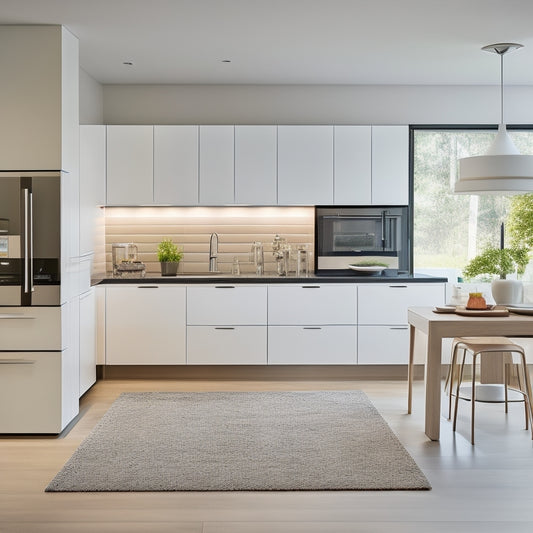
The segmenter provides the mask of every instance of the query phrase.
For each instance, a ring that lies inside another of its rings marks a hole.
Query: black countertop
[[[179,274],[175,276],[162,276],[149,273],[145,278],[115,278],[111,276],[92,279],[93,285],[100,284],[211,284],[229,284],[288,283],[304,284],[309,283],[409,283],[447,283],[447,278],[430,276],[421,274],[414,275],[406,274],[384,273],[376,275],[359,275],[355,274],[345,275],[320,275],[312,274],[307,277],[298,277],[294,274],[287,276],[279,276],[268,273],[262,276],[251,274],[236,275],[223,273],[219,274],[205,273]]]

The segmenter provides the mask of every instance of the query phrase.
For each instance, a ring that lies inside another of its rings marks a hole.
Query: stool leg
[[[524,398],[526,404],[527,402],[529,417],[529,425],[531,430],[532,438],[533,440],[533,408],[531,402],[531,385],[529,373],[525,356],[525,354],[522,350],[520,353],[522,363],[522,367],[524,374],[525,390],[525,394]]]
[[[528,430],[529,428],[529,422],[528,405],[525,386],[522,385],[522,380],[520,376],[521,370],[523,371],[523,367],[517,369],[517,382],[519,390],[522,392],[523,399],[524,403],[525,417],[525,429]]]
[[[508,411],[508,394],[509,374],[508,376],[509,368],[509,364],[505,362],[504,367],[504,396],[505,412],[507,415]]]
[[[471,444],[474,445],[474,430],[475,408],[475,389],[476,367],[476,363],[477,353],[473,353],[472,360],[472,380],[471,403]]]
[[[451,418],[452,400],[453,393],[454,377],[457,355],[458,349],[458,344],[456,343],[452,352],[452,358],[450,364],[450,371],[449,369],[447,384],[449,388],[449,399],[448,420],[452,419]]]
[[[459,370],[459,374],[457,382],[455,400],[454,412],[453,425],[453,431],[456,432],[456,427],[458,408],[458,403],[459,397],[460,387],[463,377],[465,360],[466,356],[466,350],[463,350],[462,362]]]

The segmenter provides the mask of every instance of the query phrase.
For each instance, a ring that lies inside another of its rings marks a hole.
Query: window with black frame
[[[490,129],[442,128],[413,128],[413,259],[415,272],[449,276],[451,283],[462,277],[462,269],[470,260],[488,246],[499,246],[501,238],[501,224],[507,220],[512,203],[512,197],[499,195],[459,195],[453,193],[453,185],[458,175],[458,162],[460,158],[485,154],[497,131]],[[533,154],[533,129],[512,130],[508,131],[522,154]]]

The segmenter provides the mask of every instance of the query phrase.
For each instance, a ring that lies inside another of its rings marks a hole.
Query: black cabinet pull
[[[235,287],[236,286],[224,285],[222,286],[215,286],[216,289],[234,289]]]

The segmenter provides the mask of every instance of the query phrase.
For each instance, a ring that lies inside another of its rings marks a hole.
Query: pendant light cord
[[[500,124],[502,125],[506,124],[504,122],[504,53],[499,52],[500,58],[500,93],[501,93],[500,97],[501,101],[501,115]]]

